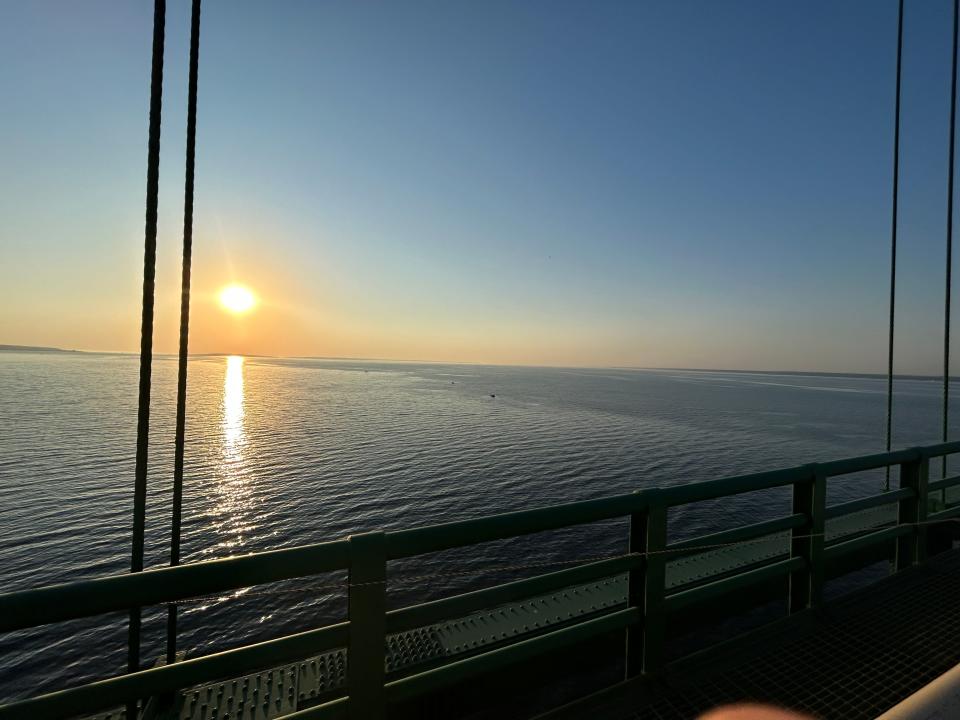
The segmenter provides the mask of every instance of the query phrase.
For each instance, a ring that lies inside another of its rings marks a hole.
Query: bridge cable
[[[960,0],[953,0],[953,24],[952,61],[948,167],[947,198],[945,292],[944,321],[943,384],[942,434],[945,443],[948,433],[951,311],[952,268],[953,214],[956,120],[957,71],[958,35],[958,9],[960,9]],[[946,478],[947,468],[947,456],[942,459],[942,477]],[[942,503],[946,501],[946,489],[941,494]]]
[[[149,119],[143,285],[139,382],[131,568],[131,572],[141,572],[143,567],[151,381],[158,202],[164,41],[165,37],[165,0],[154,0],[151,85]],[[139,670],[140,648],[141,609],[137,607],[130,610],[128,636],[128,672]],[[127,705],[127,717],[136,717],[136,700]]]
[[[184,201],[182,276],[176,416],[170,562],[171,567],[180,564],[180,552],[186,401],[192,247],[193,233],[194,185],[199,41],[201,0],[192,0],[189,71]],[[168,606],[166,660],[168,664],[175,662],[177,631],[177,606],[172,604]]]
[[[901,81],[903,34],[904,0],[899,0],[896,63],[894,130],[892,200],[891,245],[889,300],[888,345],[886,423],[885,448],[887,452],[891,451],[892,435],[893,389],[894,347],[896,279],[898,212],[901,99]],[[890,490],[890,469],[888,465],[886,472],[884,491]]]

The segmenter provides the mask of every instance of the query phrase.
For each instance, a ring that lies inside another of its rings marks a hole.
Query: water
[[[408,527],[767,469],[883,450],[885,382],[882,378],[671,371],[549,369],[199,356],[190,362],[183,524],[183,559],[188,562],[333,539],[366,529]],[[0,591],[123,572],[129,565],[138,360],[130,355],[0,353]],[[513,567],[616,554],[626,546],[626,527],[620,521],[444,553],[391,567],[390,603],[404,604],[535,572]],[[331,575],[230,593],[183,604],[180,649],[197,654],[336,621],[344,615],[342,576]],[[12,698],[122,671],[125,661],[125,616],[114,615],[6,635],[0,642],[0,697]],[[155,359],[147,530],[147,567],[165,565],[169,538],[176,363],[172,357]],[[789,505],[782,490],[681,509],[671,517],[672,536],[702,534],[731,524],[784,514]],[[896,382],[896,447],[939,441],[941,388],[935,380],[905,379]],[[867,473],[832,482],[831,503],[876,492],[883,475]],[[144,662],[161,655],[165,612],[158,607],[145,612]]]

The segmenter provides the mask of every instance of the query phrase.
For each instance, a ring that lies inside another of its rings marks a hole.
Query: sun
[[[255,306],[257,301],[252,291],[243,285],[236,284],[232,284],[223,288],[219,294],[219,302],[224,309],[235,314],[243,314],[249,311]]]

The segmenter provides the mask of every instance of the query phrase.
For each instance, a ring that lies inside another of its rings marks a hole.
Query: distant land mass
[[[842,372],[783,370],[743,370],[700,368],[676,368],[662,367],[634,368],[626,367],[622,369],[642,369],[663,372],[671,371],[707,373],[718,373],[766,375],[827,377],[886,378],[886,373]],[[931,375],[894,373],[894,379],[942,381],[943,375]],[[960,380],[960,376],[950,375],[950,381]]]
[[[0,344],[0,352],[38,352],[61,353],[75,353],[80,351],[75,350],[71,350],[53,347]]]

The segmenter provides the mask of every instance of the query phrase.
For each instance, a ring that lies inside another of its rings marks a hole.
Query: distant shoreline
[[[282,360],[315,360],[341,362],[391,363],[417,365],[425,364],[531,368],[594,370],[618,370],[637,371],[715,373],[774,376],[851,377],[873,379],[886,379],[886,373],[840,372],[790,370],[753,370],[712,368],[615,366],[581,366],[575,367],[567,366],[501,365],[452,361],[422,360],[401,360],[386,358],[369,358],[314,356],[279,356],[244,354],[245,358],[272,358]],[[135,356],[136,352],[124,351],[89,351],[43,346],[0,344],[0,352],[21,353],[29,353],[108,354],[119,354]],[[894,374],[894,378],[904,380],[941,381],[943,375],[902,374]],[[193,358],[230,356],[236,353],[207,353],[190,353]],[[155,353],[155,357],[176,357],[175,353]],[[950,381],[960,381],[960,376],[950,376]]]
[[[24,352],[47,353],[77,353],[82,351],[65,349],[55,347],[37,346],[12,345],[0,344],[0,352]]]
[[[644,370],[662,372],[688,372],[738,374],[777,376],[848,377],[875,379],[884,379],[888,376],[884,373],[836,372],[787,370],[742,370],[699,368],[672,368],[660,367],[638,368],[623,367],[618,369],[625,369]],[[894,379],[942,381],[943,375],[938,375],[905,374],[895,373]],[[960,376],[949,376],[950,381],[960,381]]]

